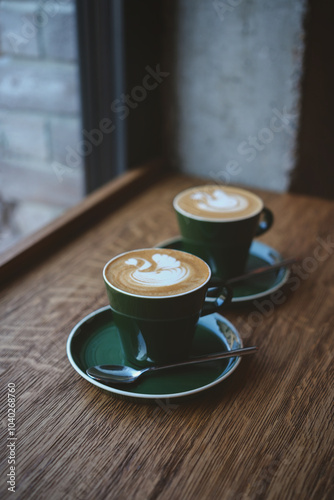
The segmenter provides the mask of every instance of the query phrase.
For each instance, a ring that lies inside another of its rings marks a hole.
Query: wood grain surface
[[[149,405],[123,401],[103,392],[83,379],[73,370],[66,356],[66,341],[71,330],[82,317],[108,303],[101,274],[104,263],[118,253],[131,249],[150,246],[179,233],[171,199],[181,190],[199,183],[198,179],[171,175],[143,191],[72,241],[65,243],[46,259],[20,276],[16,274],[1,292],[1,445],[2,449],[0,498],[68,500],[84,499],[204,499],[249,500],[262,499],[334,499],[333,476],[333,421],[334,233],[334,203],[314,198],[285,194],[259,193],[275,215],[274,227],[260,239],[277,249],[285,257],[300,256],[302,260],[280,293],[226,310],[226,317],[236,325],[245,345],[258,345],[261,351],[254,357],[244,358],[236,371],[214,389],[186,402],[159,400]],[[7,392],[8,383],[14,383],[16,390],[16,494],[7,491],[8,462]]]

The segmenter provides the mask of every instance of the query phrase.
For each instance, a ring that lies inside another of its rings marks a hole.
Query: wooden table
[[[255,356],[245,358],[230,377],[196,399],[182,403],[155,401],[152,405],[128,402],[106,394],[80,377],[73,369],[66,356],[66,341],[73,326],[89,312],[108,304],[101,273],[104,263],[116,254],[130,249],[149,246],[179,233],[171,203],[175,194],[186,187],[198,184],[199,180],[176,175],[153,175],[150,167],[144,167],[111,184],[3,258],[1,272],[1,391],[2,403],[1,438],[3,457],[15,452],[15,498],[7,491],[6,479],[11,467],[6,459],[1,462],[1,498],[35,499],[232,499],[333,499],[333,388],[332,365],[334,302],[334,202],[288,194],[260,193],[276,217],[274,227],[260,240],[276,248],[284,257],[301,256],[302,260],[280,293],[226,311],[226,317],[238,328],[245,345],[257,344],[261,351]],[[15,386],[15,441],[8,441],[7,392]]]

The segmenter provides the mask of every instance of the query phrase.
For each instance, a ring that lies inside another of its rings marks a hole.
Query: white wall
[[[240,184],[280,191],[286,190],[289,184],[289,173],[293,167],[298,115],[303,49],[303,22],[306,0],[179,0],[177,9],[176,62],[174,69],[175,100],[171,115],[171,123],[174,130],[174,161],[183,172],[208,177],[232,184]]]

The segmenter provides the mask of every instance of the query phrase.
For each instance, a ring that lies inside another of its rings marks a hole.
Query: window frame
[[[134,166],[147,161],[162,154],[162,109],[159,89],[149,92],[145,101],[137,103],[136,109],[130,109],[126,118],[116,111],[118,102],[122,102],[143,80],[147,66],[154,67],[161,61],[162,9],[161,3],[154,0],[76,0],[77,27],[82,117],[82,148],[85,176],[85,192],[89,193]]]

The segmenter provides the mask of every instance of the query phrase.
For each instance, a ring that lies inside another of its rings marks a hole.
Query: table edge
[[[97,220],[101,220],[114,211],[135,195],[146,189],[165,175],[164,163],[161,158],[157,158],[130,170],[114,179],[85,197],[82,201],[70,208],[64,213],[37,231],[28,236],[0,255],[0,279],[1,285],[5,284],[19,272],[23,272],[36,263],[48,256],[61,247],[62,244],[69,242],[94,224]]]

